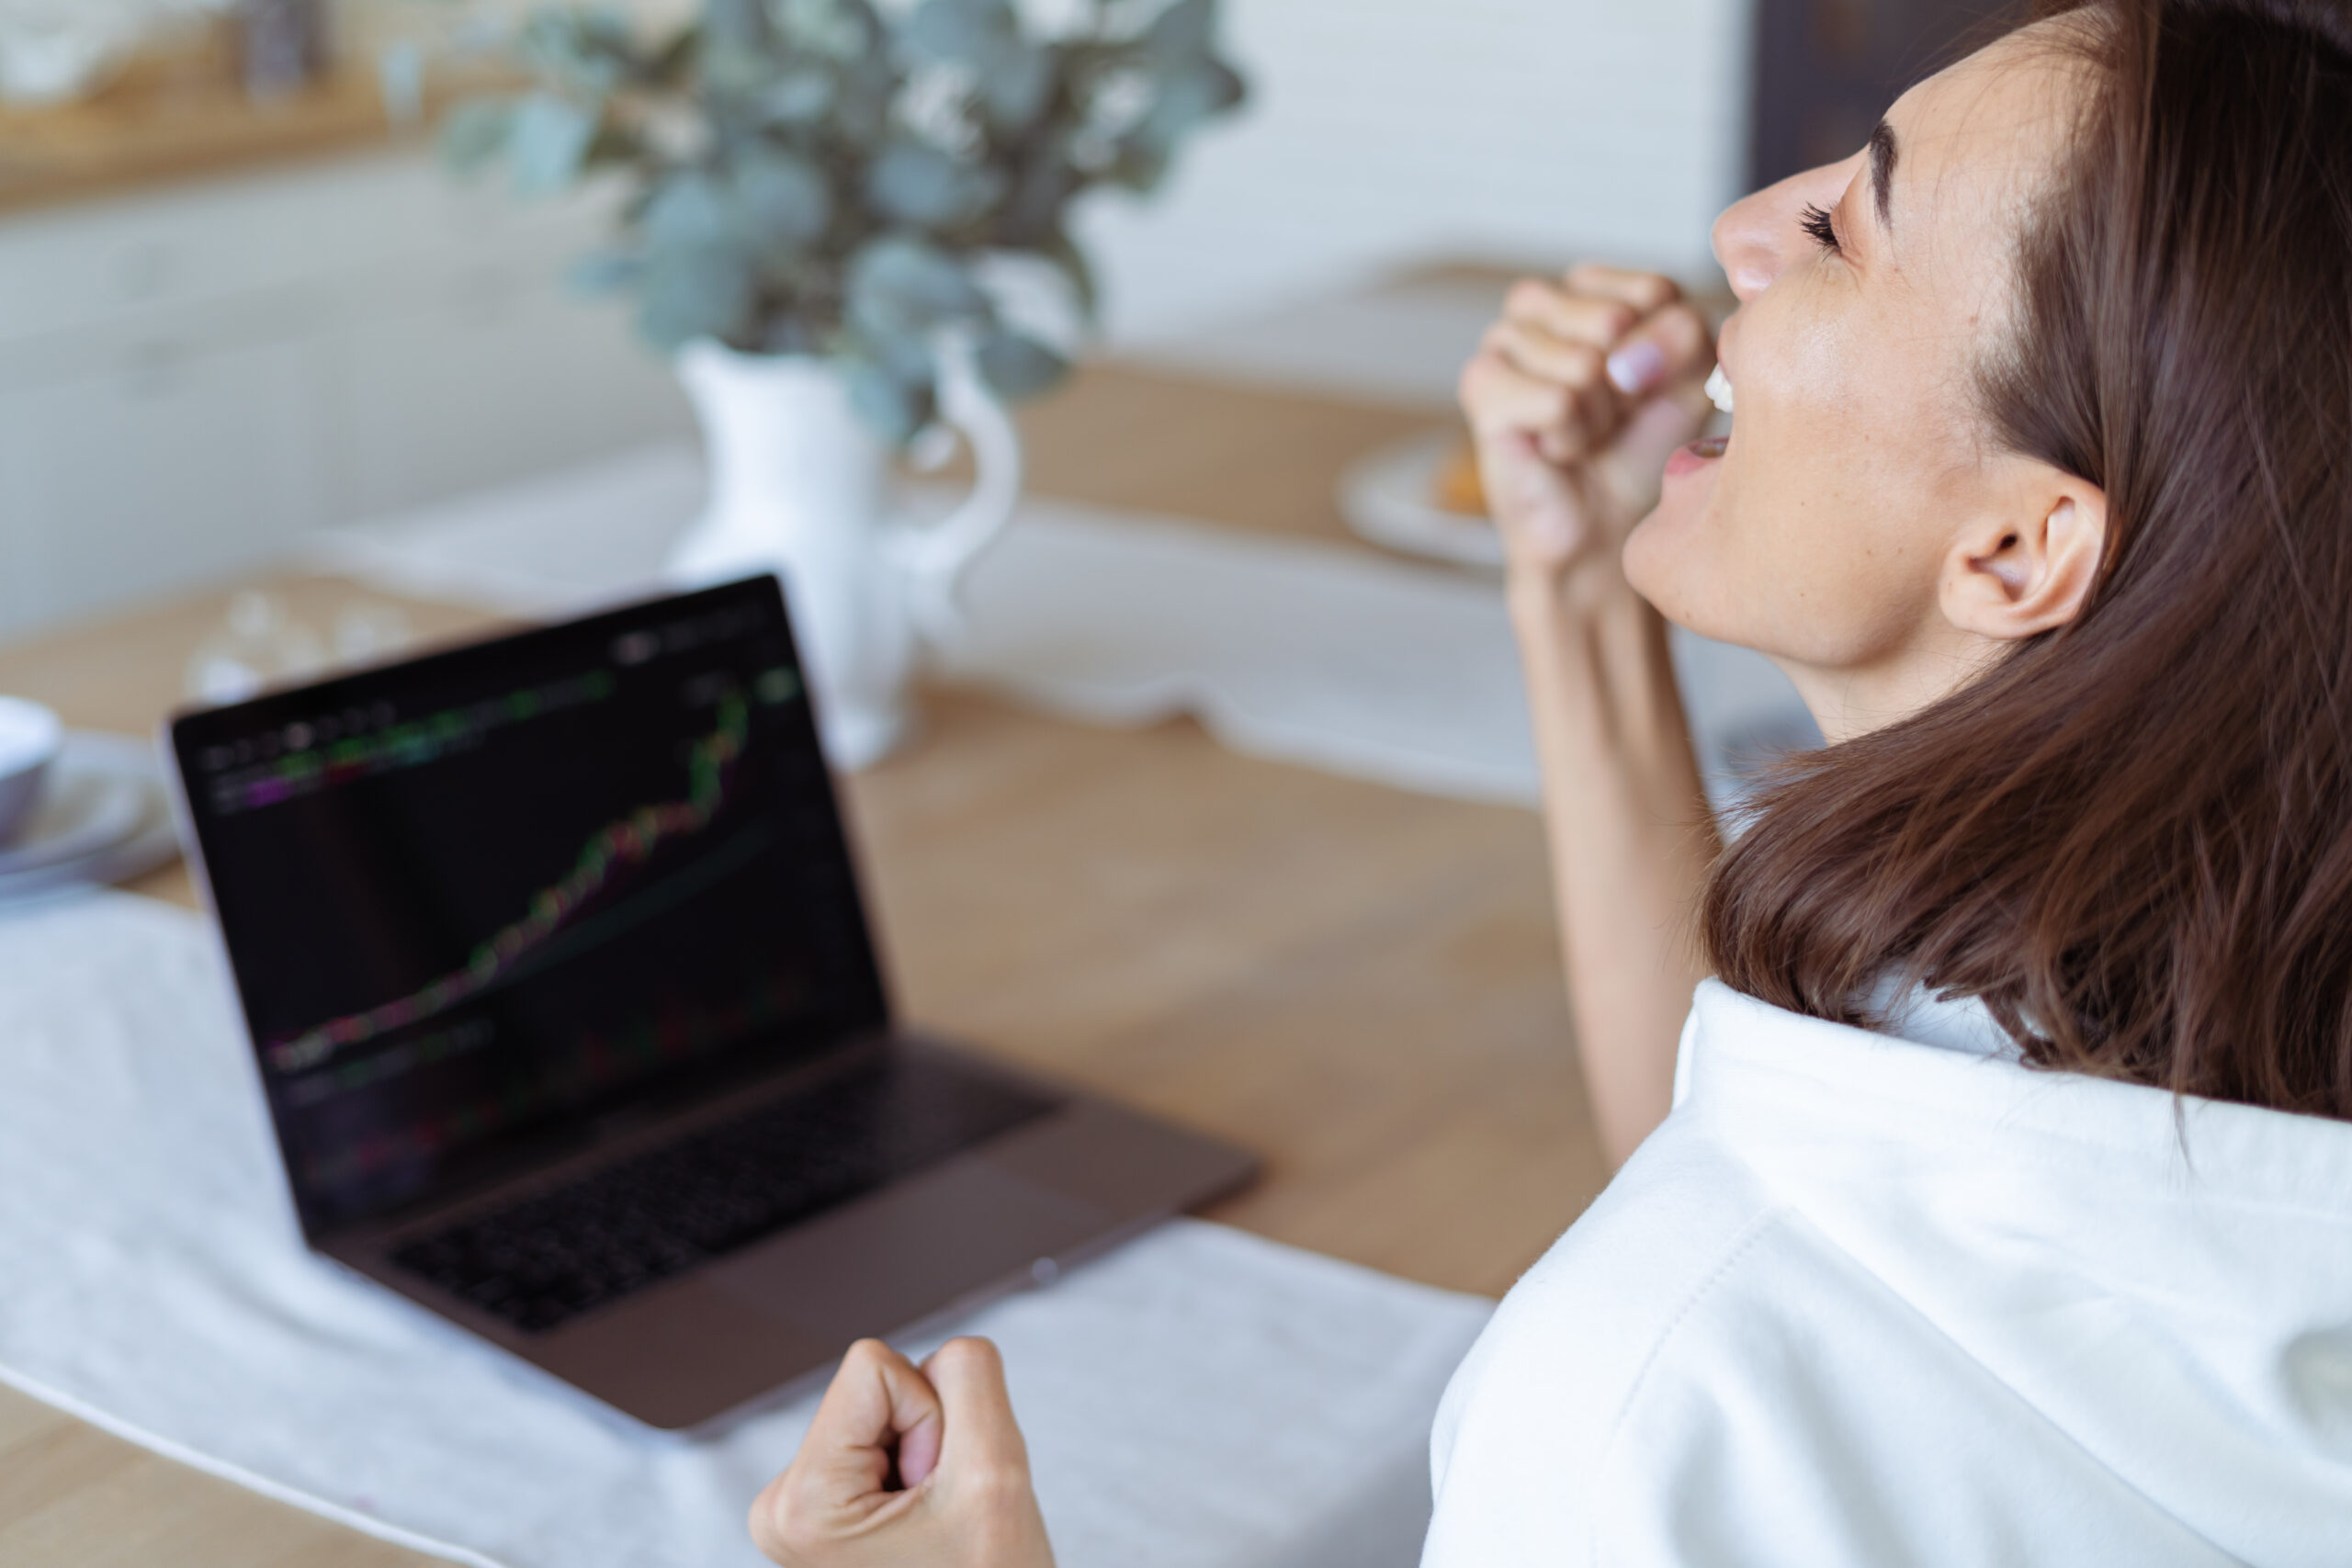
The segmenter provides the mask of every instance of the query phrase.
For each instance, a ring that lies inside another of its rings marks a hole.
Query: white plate
[[[1489,521],[1449,511],[1436,502],[1438,479],[1459,448],[1461,434],[1451,429],[1431,432],[1384,447],[1355,464],[1341,477],[1338,499],[1342,516],[1359,536],[1392,549],[1468,566],[1498,569],[1505,562],[1499,537]]]
[[[45,798],[28,829],[0,855],[0,901],[20,897],[74,884],[126,880],[169,863],[179,852],[161,765],[150,744],[132,737],[83,731],[69,732],[51,773]]]
[[[58,764],[24,829],[0,853],[0,876],[73,861],[121,842],[137,830],[143,815],[146,795],[138,780],[85,767],[73,769]]]

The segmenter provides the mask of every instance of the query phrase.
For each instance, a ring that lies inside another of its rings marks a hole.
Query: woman
[[[1601,1134],[1625,1167],[1601,1199],[1511,1292],[1450,1389],[1433,1444],[1438,1502],[1425,1562],[2352,1563],[2352,0],[2104,0],[2018,31],[1905,94],[1861,153],[1740,201],[1718,221],[1714,244],[1742,305],[1715,345],[1663,279],[1596,268],[1517,289],[1463,384],[1498,524],[1544,766],[1569,986]],[[920,1370],[870,1344],[850,1357],[800,1456],[753,1511],[760,1542],[782,1562],[1043,1565],[1051,1559],[992,1351],[961,1340]],[[1660,617],[1767,651],[1793,679],[1832,745],[1789,766],[1747,809],[1727,850],[1707,828]],[[1737,434],[1687,446],[1704,412],[1699,379],[1720,358]]]

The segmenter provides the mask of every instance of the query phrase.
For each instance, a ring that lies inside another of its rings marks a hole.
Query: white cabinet
[[[619,308],[573,299],[560,282],[567,262],[601,235],[606,204],[595,198],[518,209],[498,191],[457,189],[422,155],[362,159],[0,221],[0,637],[233,573],[288,548],[304,529],[417,505],[691,430],[690,416],[665,367],[635,340]]]
[[[453,276],[421,307],[353,323],[336,336],[338,418],[345,434],[343,509],[354,516],[380,514],[641,443],[651,434],[688,428],[677,389],[609,303],[586,303],[549,288],[520,267],[484,265]]]
[[[330,511],[325,463],[331,440],[320,346],[298,340],[191,352],[161,342],[124,355],[118,362],[0,400],[0,445],[5,445],[8,608],[19,626],[64,618],[170,590],[266,558]]]

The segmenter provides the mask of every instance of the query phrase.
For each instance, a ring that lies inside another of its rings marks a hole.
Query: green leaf
[[[716,101],[758,101],[774,82],[776,67],[768,54],[717,35],[707,38],[701,52],[700,85],[706,96]]]
[[[507,140],[507,152],[514,190],[523,197],[544,196],[567,188],[578,178],[597,130],[601,112],[543,91],[527,96],[514,111]]]
[[[873,360],[904,385],[931,388],[936,378],[936,358],[928,338],[914,333],[877,333],[868,326],[859,336]]]
[[[1018,22],[1010,0],[923,0],[908,17],[903,28],[903,39],[913,50],[934,58],[984,65],[989,63],[1001,43],[1017,33]]]
[[[657,249],[677,251],[729,246],[738,237],[739,229],[726,192],[712,176],[695,171],[671,176],[652,193],[640,221],[649,243]]]
[[[899,329],[923,330],[948,321],[978,318],[989,310],[989,299],[957,262],[937,248],[908,236],[891,235],[870,242],[850,258],[848,286],[853,310]]]
[[[910,385],[874,364],[854,360],[843,368],[845,387],[853,410],[876,432],[894,446],[903,445],[933,418],[933,396],[930,384]]]
[[[955,229],[987,213],[1003,195],[1004,176],[994,169],[960,164],[937,149],[915,143],[902,143],[887,149],[869,168],[866,185],[867,200],[876,213],[888,220],[938,230]]]
[[[739,254],[718,248],[693,247],[649,254],[644,266],[639,318],[639,330],[654,345],[672,351],[688,342],[706,337],[731,343],[742,339],[750,330],[757,295],[751,270]]]
[[[983,380],[999,396],[1010,401],[1036,396],[1055,386],[1068,374],[1069,364],[1057,354],[1030,337],[1000,329],[982,341],[977,354],[977,367]]]
[[[891,105],[902,83],[898,69],[886,55],[873,54],[845,62],[837,82],[835,105],[828,130],[860,154],[878,146],[888,131]]]
[[[777,126],[804,126],[817,123],[832,108],[838,96],[834,74],[820,66],[804,64],[790,67],[759,93],[754,107],[763,123]]]
[[[1161,83],[1152,105],[1132,136],[1151,151],[1165,155],[1198,126],[1239,104],[1245,92],[1239,76],[1220,62],[1210,60]]]
[[[781,37],[794,50],[809,51],[843,61],[888,53],[892,33],[866,0],[770,0]]]
[[[1015,135],[1034,126],[1051,100],[1057,83],[1056,57],[1046,49],[1014,39],[999,48],[984,67],[980,79],[980,98],[989,125],[1001,134]]]
[[[1189,64],[1207,59],[1213,51],[1216,24],[1216,0],[1177,0],[1156,17],[1143,35],[1142,43],[1147,52],[1158,62],[1172,64]]]
[[[761,50],[770,43],[773,34],[763,0],[703,0],[704,30],[710,40],[751,50]]]
[[[832,191],[824,175],[813,162],[797,153],[778,148],[763,147],[745,152],[738,161],[733,175],[737,214],[744,235],[756,247],[798,251],[820,238],[831,225],[833,210]]]

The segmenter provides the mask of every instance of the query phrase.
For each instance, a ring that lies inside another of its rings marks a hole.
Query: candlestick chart
[[[748,733],[748,705],[741,693],[730,687],[718,697],[714,727],[688,748],[685,793],[680,798],[642,805],[591,833],[563,874],[525,899],[522,914],[476,944],[462,964],[405,994],[364,1010],[330,1019],[264,1046],[269,1065],[284,1073],[300,1072],[330,1063],[339,1053],[392,1032],[435,1018],[514,978],[526,966],[547,960],[561,938],[588,934],[582,916],[604,895],[667,844],[706,832],[727,802],[733,764],[743,751]],[[683,873],[667,886],[668,902],[684,897],[700,883],[725,873],[766,847],[755,831],[739,835],[693,873]]]

